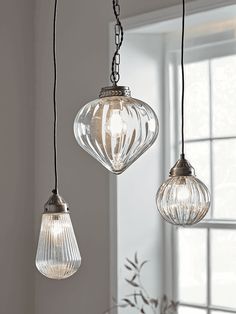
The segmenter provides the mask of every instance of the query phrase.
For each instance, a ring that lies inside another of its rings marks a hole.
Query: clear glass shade
[[[53,214],[46,213],[42,215],[42,220],[40,233],[37,252],[36,257],[36,266],[40,273],[49,278],[54,279],[64,279],[69,277],[75,273],[79,269],[81,262],[81,258],[74,232],[69,213],[65,213]]]
[[[194,176],[173,176],[163,183],[159,189],[157,193],[156,199],[157,207],[162,217],[168,222],[172,224],[184,226],[185,225],[192,225],[197,223],[204,218],[208,211],[210,206],[210,195],[208,190],[204,183],[203,183],[198,179]]]
[[[113,96],[98,99],[87,104],[79,111],[75,119],[74,126],[74,131],[75,137],[79,145],[109,170],[116,174],[120,174],[147,150],[155,141],[157,137],[159,129],[158,120],[153,110],[145,103],[139,100],[124,96]]]

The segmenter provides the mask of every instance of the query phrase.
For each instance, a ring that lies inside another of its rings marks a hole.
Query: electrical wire
[[[56,30],[57,10],[57,6],[58,2],[59,1],[55,0],[54,7],[53,28],[53,59],[54,73],[53,94],[53,108],[54,114],[53,129],[53,133],[54,153],[54,177],[55,183],[53,192],[54,194],[58,194],[58,179],[57,158],[57,104],[56,100],[57,82],[57,70],[56,49]]]
[[[186,7],[185,0],[183,0],[183,6],[182,25],[182,31],[181,50],[181,63],[182,81],[182,90],[181,109],[181,130],[182,148],[182,153],[183,157],[185,153],[185,145],[184,128],[185,124],[184,117],[184,110],[185,92],[185,81],[184,62],[184,50],[185,32],[185,25]]]

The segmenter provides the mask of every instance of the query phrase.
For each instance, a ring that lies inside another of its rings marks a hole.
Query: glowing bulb
[[[113,110],[111,114],[111,116],[108,122],[107,129],[111,136],[112,137],[121,137],[126,132],[127,128],[126,124],[123,120],[120,114],[119,110]]]
[[[42,220],[40,233],[36,258],[36,266],[40,273],[41,273],[48,278],[53,279],[64,279],[71,276],[79,269],[81,262],[81,257],[71,221],[69,212],[61,212],[55,213],[48,211],[50,212],[45,212],[42,216]],[[63,209],[63,207],[58,207],[58,202],[55,208],[55,203],[53,210],[55,211]]]
[[[70,225],[67,223],[65,222],[63,223],[62,224],[60,215],[56,214],[54,214],[51,218],[51,224],[50,226],[51,230],[49,230],[49,231],[55,239],[62,235],[63,231],[64,230],[70,228]]]
[[[186,183],[186,179],[181,177],[180,178],[180,183],[177,189],[177,198],[180,203],[183,203],[189,200],[191,196],[191,191],[187,188]]]

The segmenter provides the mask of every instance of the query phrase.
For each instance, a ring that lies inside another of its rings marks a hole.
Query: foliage
[[[116,300],[113,300],[114,306],[106,312],[107,314],[111,313],[111,310],[117,308],[126,308],[130,307],[131,308],[136,309],[138,314],[145,314],[150,313],[157,314],[160,306],[160,314],[177,314],[177,302],[171,301],[168,300],[167,296],[163,296],[160,302],[156,297],[150,296],[148,292],[144,286],[142,282],[141,274],[143,267],[149,262],[146,260],[139,262],[138,255],[136,252],[133,260],[126,258],[126,262],[124,266],[129,273],[129,278],[125,279],[129,286],[133,287],[133,293],[125,296],[121,301],[117,303]]]

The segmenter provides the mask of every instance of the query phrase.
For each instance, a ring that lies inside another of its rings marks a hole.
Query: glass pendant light
[[[113,0],[113,10],[116,18],[115,35],[116,50],[113,57],[112,64],[112,72],[110,78],[113,86],[102,88],[99,99],[93,101],[84,106],[78,113],[75,119],[74,126],[74,131],[75,137],[79,145],[102,164],[102,165],[115,174],[120,174],[125,170],[149,148],[155,141],[158,135],[159,127],[156,115],[149,105],[141,101],[131,97],[131,93],[129,88],[125,86],[117,86],[120,78],[119,70],[120,62],[120,55],[119,51],[122,45],[124,32],[119,18],[120,14],[120,6],[118,0]]]
[[[40,273],[49,278],[54,279],[64,279],[69,277],[75,273],[79,269],[81,262],[81,257],[71,221],[68,206],[66,203],[58,193],[58,182],[57,159],[57,115],[56,92],[56,78],[57,74],[56,65],[56,27],[57,5],[57,0],[55,0],[54,11],[53,34],[53,46],[54,68],[54,90],[53,94],[54,110],[54,160],[55,182],[55,187],[49,199],[45,205],[42,217],[41,229],[40,232],[36,257],[36,266]]]
[[[210,194],[205,184],[196,178],[194,169],[189,162],[185,159],[184,142],[184,87],[185,83],[184,70],[184,46],[185,24],[185,0],[183,1],[182,37],[181,52],[182,85],[182,107],[181,105],[182,113],[182,152],[179,159],[170,171],[170,178],[162,184],[157,193],[156,199],[157,207],[162,217],[168,222],[175,225],[185,226],[186,225],[192,225],[197,223],[203,219],[207,213],[210,207]]]

